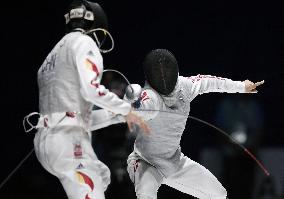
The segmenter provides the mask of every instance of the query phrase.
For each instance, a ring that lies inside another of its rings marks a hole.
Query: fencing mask
[[[108,52],[112,50],[114,46],[114,42],[112,37],[108,30],[108,22],[107,17],[102,7],[98,3],[92,2],[85,0],[73,0],[69,6],[65,15],[66,29],[68,33],[77,29],[81,29],[92,38],[94,39],[98,46],[101,52]],[[110,46],[109,49],[102,49],[102,45],[103,46],[107,37],[109,37],[111,43],[106,47]]]
[[[155,49],[150,52],[145,58],[143,64],[143,68],[146,79],[152,88],[156,90],[159,93],[163,95],[169,95],[174,89],[176,85],[178,76],[178,65],[176,60],[173,54],[169,51],[165,49]]]

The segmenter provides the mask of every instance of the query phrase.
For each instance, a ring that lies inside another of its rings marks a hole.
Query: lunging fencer
[[[76,0],[71,3],[65,16],[66,21],[67,33],[55,46],[48,55],[38,71],[39,103],[39,111],[40,117],[37,126],[37,132],[34,139],[34,146],[37,158],[44,168],[59,179],[69,199],[105,199],[104,192],[110,182],[110,172],[106,165],[99,161],[93,150],[91,143],[91,135],[93,119],[92,116],[92,108],[94,105],[103,108],[102,113],[113,116],[127,122],[130,128],[132,124],[137,124],[147,132],[147,126],[141,118],[132,112],[132,108],[130,103],[120,99],[114,93],[110,92],[100,83],[103,71],[103,59],[101,53],[109,50],[102,50],[102,45],[105,39],[112,38],[108,32],[107,19],[103,10],[99,4],[82,0]],[[97,120],[104,116],[100,115]],[[109,125],[102,122],[103,125]]]
[[[138,112],[146,121],[151,133],[147,135],[138,133],[134,145],[134,151],[128,156],[128,173],[135,187],[136,195],[138,199],[156,199],[158,190],[161,184],[165,184],[177,190],[201,199],[224,199],[228,196],[226,190],[213,174],[207,169],[198,163],[185,156],[181,151],[180,142],[190,110],[190,103],[198,95],[211,92],[242,93],[253,93],[257,92],[256,87],[264,83],[264,81],[254,83],[248,80],[242,81],[234,81],[230,79],[206,75],[200,75],[188,77],[179,76],[179,71],[178,64],[173,54],[165,49],[157,49],[150,52],[144,59],[143,66],[146,82],[142,92],[137,98],[133,105]],[[135,86],[139,91],[139,84]]]

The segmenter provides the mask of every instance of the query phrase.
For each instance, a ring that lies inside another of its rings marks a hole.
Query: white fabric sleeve
[[[91,132],[92,131],[99,129],[115,124],[122,123],[126,122],[125,117],[121,115],[116,115],[104,109],[98,109],[100,110],[96,110],[92,111],[91,116],[92,122],[90,128]]]
[[[237,93],[245,93],[245,83],[241,81],[234,81],[230,79],[208,75],[199,75],[195,76],[187,77],[187,86],[193,98],[198,95],[200,94],[212,92],[216,92]]]
[[[74,62],[77,68],[79,75],[81,89],[80,91],[84,99],[104,109],[106,109],[116,114],[126,115],[130,112],[131,108],[131,104],[122,100],[118,96],[111,92],[102,85],[100,83],[103,71],[103,60],[98,48],[96,44],[89,36],[83,35],[82,37],[78,38],[74,45],[71,47],[74,59]]]
[[[142,91],[141,95],[137,102],[136,103],[138,104],[136,108],[134,105],[134,110],[133,112],[142,118],[146,121],[150,120],[156,117],[158,113],[159,108],[160,108],[159,104],[159,100],[157,94],[153,91],[149,89]]]

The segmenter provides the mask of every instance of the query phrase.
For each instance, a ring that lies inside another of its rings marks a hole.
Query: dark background
[[[108,17],[109,23],[109,29],[115,41],[115,48],[111,53],[104,55],[104,62],[105,68],[114,68],[125,74],[131,82],[143,85],[143,73],[141,67],[141,63],[146,53],[155,48],[166,48],[174,53],[179,63],[180,75],[187,76],[202,74],[207,74],[225,77],[235,80],[243,80],[248,79],[252,81],[266,80],[265,84],[260,87],[258,94],[245,95],[244,98],[249,98],[255,100],[260,104],[265,116],[263,127],[264,134],[259,145],[261,149],[272,148],[281,149],[284,145],[283,126],[284,68],[284,5],[283,1],[214,1],[210,0],[192,1],[112,1],[98,1],[104,9]],[[12,1],[8,3],[1,3],[1,78],[2,101],[0,146],[1,156],[0,182],[5,179],[8,175],[33,147],[33,133],[25,134],[22,125],[22,120],[25,115],[33,111],[38,111],[38,91],[36,77],[38,69],[47,54],[65,33],[64,20],[65,9],[71,1],[50,1]],[[59,182],[42,168],[33,154],[17,171],[0,190],[0,198],[62,198],[66,197]],[[202,150],[207,147],[218,146],[223,143],[219,134],[205,126],[189,120],[191,124],[187,127],[181,143],[184,153],[198,162]],[[191,115],[199,117],[214,124],[217,104],[228,95],[233,98],[242,94],[212,94],[204,94],[193,101]],[[160,198],[189,198],[191,197],[162,186],[159,193]],[[133,197],[134,188],[126,182],[130,195],[120,197],[129,198]],[[107,192],[108,198],[114,198],[112,194],[116,191],[113,185]],[[245,176],[235,181],[236,186],[247,180]],[[253,160],[245,159],[244,164],[250,164]],[[260,169],[256,168],[256,172],[262,174]],[[278,162],[279,166],[284,162]]]

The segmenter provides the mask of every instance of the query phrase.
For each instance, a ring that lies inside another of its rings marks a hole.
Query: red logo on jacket
[[[149,96],[148,96],[146,91],[143,91],[143,92],[141,96],[141,100],[142,102],[148,99],[150,99]]]

